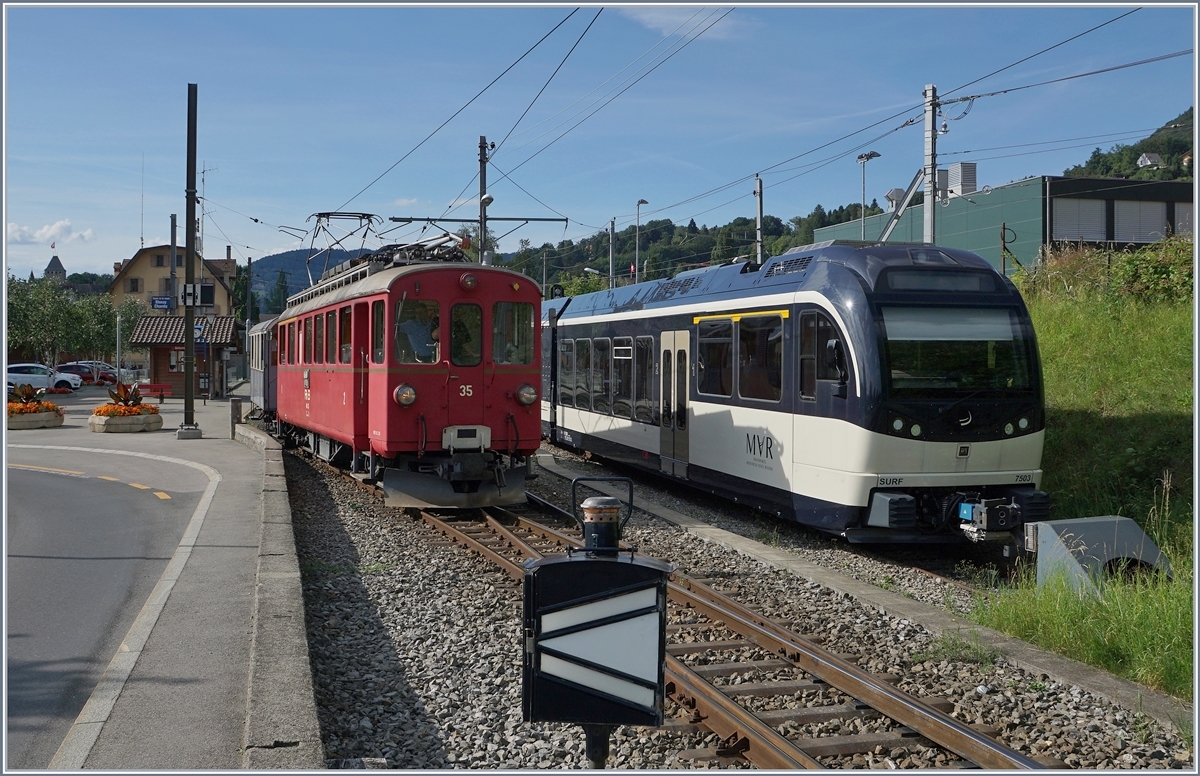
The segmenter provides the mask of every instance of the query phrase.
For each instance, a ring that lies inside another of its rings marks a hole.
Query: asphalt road
[[[198,500],[204,477],[173,465],[118,456],[24,450],[20,463],[8,462],[7,565],[7,769],[46,768],[172,556]]]

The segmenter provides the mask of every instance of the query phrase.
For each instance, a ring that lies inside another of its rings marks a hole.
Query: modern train
[[[859,543],[928,543],[1012,541],[1024,522],[1047,519],[1049,498],[1040,488],[1045,409],[1040,362],[1031,320],[1017,288],[987,261],[968,251],[918,244],[872,244],[836,240],[797,248],[762,262],[741,261],[684,272],[672,278],[546,301],[542,309],[541,433],[556,443],[647,471]]]
[[[361,472],[381,486],[391,506],[460,508],[522,503],[531,457],[541,443],[538,406],[541,288],[526,275],[469,261],[459,238],[449,234],[421,242],[389,245],[326,271],[317,283],[288,299],[286,309],[277,317],[250,330],[251,400],[282,436],[310,449],[317,457]]]

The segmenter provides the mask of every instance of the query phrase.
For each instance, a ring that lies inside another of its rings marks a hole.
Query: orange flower
[[[60,415],[64,412],[56,405],[50,402],[37,401],[24,403],[18,402],[7,402],[7,415],[9,416],[53,411]]]
[[[158,408],[153,405],[134,405],[134,406],[114,404],[105,404],[93,408],[92,415],[111,417],[120,417],[155,414],[159,414]]]

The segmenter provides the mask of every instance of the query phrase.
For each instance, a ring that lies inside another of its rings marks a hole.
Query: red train
[[[529,462],[540,442],[540,287],[527,276],[500,267],[478,265],[468,259],[457,236],[447,235],[432,241],[388,246],[329,270],[317,284],[294,296],[274,323],[271,350],[278,350],[275,405],[280,432],[324,459],[364,472],[384,488],[389,506],[470,507],[522,503]]]

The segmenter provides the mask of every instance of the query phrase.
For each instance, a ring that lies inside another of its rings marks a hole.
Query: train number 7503
[[[1015,474],[1015,482],[1020,483],[1027,483],[1032,482],[1032,474]]]

